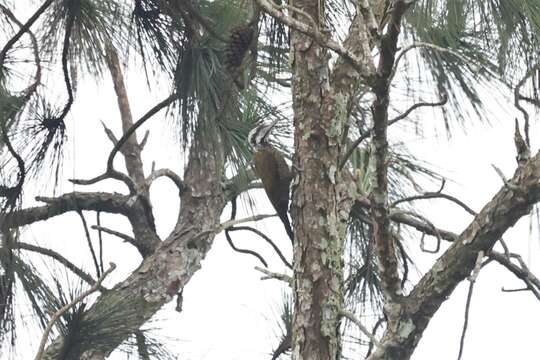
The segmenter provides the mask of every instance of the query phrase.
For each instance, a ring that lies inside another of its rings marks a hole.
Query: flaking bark
[[[101,359],[107,356],[123,341],[136,331],[181,290],[201,266],[201,262],[210,248],[219,224],[221,213],[227,201],[221,183],[223,172],[223,163],[214,150],[197,144],[192,147],[189,162],[186,168],[184,181],[188,188],[181,196],[182,205],[177,225],[169,237],[149,256],[142,263],[129,277],[117,285],[110,291],[101,295],[84,316],[83,323],[89,324],[99,322],[99,326],[92,328],[94,332],[83,334],[90,340],[69,351],[69,358],[84,359]],[[44,359],[59,360],[63,341],[60,336],[47,349]]]

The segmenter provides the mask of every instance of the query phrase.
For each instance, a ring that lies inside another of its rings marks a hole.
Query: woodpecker
[[[248,136],[248,140],[254,151],[253,157],[255,170],[256,175],[261,179],[267,195],[281,220],[290,239],[293,241],[293,233],[288,216],[289,192],[289,188],[292,177],[292,173],[287,164],[282,153],[278,150],[269,144],[268,139],[270,133],[277,122],[277,120],[269,124],[262,124],[252,129]]]

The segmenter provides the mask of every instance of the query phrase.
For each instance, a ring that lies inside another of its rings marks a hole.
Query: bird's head
[[[269,124],[263,123],[257,126],[250,131],[248,135],[248,141],[251,146],[255,149],[257,149],[269,144],[268,143],[268,138],[271,131],[278,121],[276,120]]]

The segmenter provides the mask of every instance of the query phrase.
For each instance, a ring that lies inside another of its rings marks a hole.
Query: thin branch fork
[[[494,251],[488,253],[489,258],[495,261],[507,269],[526,284],[526,289],[531,291],[536,298],[540,301],[540,281],[529,269],[519,256],[520,255],[509,253],[505,254]],[[512,263],[512,258],[518,261],[519,265],[516,265],[513,261]]]
[[[403,113],[396,117],[388,121],[388,127],[406,118],[415,110],[422,107],[431,107],[442,106],[446,104],[448,100],[448,97],[445,93],[440,100],[436,102],[420,102],[413,105]],[[351,155],[352,155],[354,151],[363,141],[372,136],[374,132],[374,127],[363,133],[363,134],[351,144],[345,153],[340,163],[340,169],[343,169]]]
[[[105,173],[89,180],[75,179],[70,180],[72,183],[80,185],[91,185],[106,179],[113,178],[124,182],[128,187],[132,195],[136,193],[136,189],[135,185],[130,177],[122,173],[115,170],[113,164],[115,156],[133,133],[148,120],[164,108],[170,105],[178,98],[173,94],[163,100],[152,108],[129,128],[118,141],[112,149],[107,162],[107,168]]]
[[[57,311],[53,315],[49,321],[46,327],[42,336],[40,344],[36,355],[35,360],[42,360],[45,346],[52,328],[61,316],[74,306],[83,300],[88,296],[98,290],[102,283],[105,279],[116,267],[115,263],[110,263],[109,269],[105,271],[102,275],[92,287],[82,293],[70,302],[62,307]]]
[[[380,345],[379,341],[377,339],[361,322],[354,314],[346,310],[342,309],[339,314],[345,317],[352,322],[358,327],[361,332],[369,338],[371,343],[375,345],[375,347],[379,347]]]
[[[397,200],[391,204],[391,208],[395,207],[401,203],[419,200],[434,199],[439,198],[448,200],[456,204],[470,214],[475,216],[478,214],[462,201],[455,197],[447,194],[442,193],[445,183],[444,178],[441,187],[438,191],[434,192],[425,192],[421,194],[408,197]]]

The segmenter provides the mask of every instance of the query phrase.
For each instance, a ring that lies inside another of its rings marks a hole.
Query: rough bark
[[[497,194],[484,207],[465,230],[460,234],[452,245],[437,261],[431,269],[422,278],[410,294],[397,304],[387,307],[388,327],[380,343],[380,347],[370,356],[368,360],[404,360],[409,359],[421,338],[424,331],[441,304],[450,296],[455,287],[469,275],[474,268],[479,251],[488,253],[505,232],[511,227],[522,217],[528,214],[534,204],[540,201],[540,152],[534,158],[518,169],[511,180],[501,188]]]
[[[338,93],[331,87],[328,63],[329,55],[327,50],[302,33],[293,32],[292,45],[294,50],[293,101],[295,136],[295,164],[300,169],[293,190],[292,215],[295,231],[294,258],[294,285],[295,293],[292,352],[293,359],[336,359],[340,358],[339,312],[342,306],[342,254],[348,216],[352,202],[347,190],[347,182],[343,180],[338,167],[341,149],[340,141],[346,120],[346,96]],[[310,15],[324,28],[324,22],[320,21],[325,8],[319,8],[320,1],[303,0],[295,2],[295,6]]]
[[[373,235],[381,280],[381,285],[387,300],[396,301],[398,296],[402,294],[395,240],[390,225],[390,213],[388,201],[388,165],[387,161],[388,147],[387,131],[388,125],[388,107],[390,103],[390,79],[397,49],[397,44],[401,26],[401,17],[409,6],[403,1],[395,1],[388,29],[381,41],[379,61],[377,69],[377,79],[374,84],[373,88],[375,99],[372,105],[373,123],[373,136],[372,140],[374,171],[373,188],[370,195],[372,204],[371,212]]]
[[[133,228],[133,232],[138,235],[134,243],[136,247],[143,257],[153,253],[160,242],[153,234],[155,233],[149,229],[146,214],[147,213],[145,205],[138,196],[130,196],[100,192],[93,193],[73,192],[56,198],[38,197],[36,199],[45,203],[46,205],[29,208],[16,211],[7,215],[2,224],[3,227],[12,228],[28,225],[38,221],[42,221],[72,211],[79,211],[83,210],[98,211],[123,215],[127,217]]]
[[[223,164],[212,149],[201,148],[199,144],[192,148],[184,179],[187,189],[181,195],[181,208],[178,222],[173,232],[153,253],[144,260],[139,268],[110,291],[102,294],[84,316],[83,325],[85,341],[69,349],[69,358],[84,359],[100,359],[105,357],[153,316],[162,306],[173,298],[185,285],[199,268],[212,243],[219,225],[220,215],[227,201],[221,183]],[[59,337],[47,349],[45,359],[59,359],[63,346],[63,338]]]

